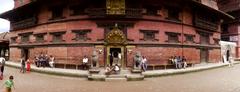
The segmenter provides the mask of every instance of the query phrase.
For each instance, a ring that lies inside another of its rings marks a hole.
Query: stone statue
[[[136,52],[135,56],[134,57],[134,69],[140,69],[141,68],[140,65],[142,59],[141,52]]]
[[[91,67],[99,67],[98,63],[98,59],[99,57],[97,51],[93,51],[92,58],[92,62]]]

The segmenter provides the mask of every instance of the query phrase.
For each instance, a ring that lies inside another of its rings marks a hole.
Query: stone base
[[[132,69],[131,72],[134,73],[142,73],[142,70],[140,69]]]
[[[89,69],[89,73],[92,74],[97,74],[101,71],[99,69],[95,68],[93,69]]]
[[[127,75],[127,81],[140,81],[144,80],[144,76],[142,75],[137,75],[139,74],[135,75],[137,74],[134,75],[130,74],[132,75]]]
[[[105,81],[106,77],[105,75],[101,75],[95,74],[97,75],[90,75],[88,76],[88,80],[93,81]]]

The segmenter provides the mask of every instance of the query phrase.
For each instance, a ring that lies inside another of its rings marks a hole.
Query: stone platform
[[[107,76],[104,73],[104,68],[100,68],[100,70],[94,71],[96,70],[91,71],[94,73],[89,73],[89,71],[85,70],[77,70],[69,69],[51,68],[43,68],[41,67],[39,68],[33,65],[31,66],[31,70],[32,72],[36,72],[48,74],[63,76],[75,77],[79,77],[86,78],[89,80],[104,81],[120,81],[118,80],[125,81],[133,81],[144,80],[144,78],[158,77],[172,75],[189,73],[194,72],[201,71],[205,70],[218,68],[228,66],[228,63],[205,63],[207,64],[202,64],[196,65],[193,67],[189,67],[185,69],[175,69],[157,70],[149,70],[145,72],[139,73],[139,71],[131,71],[130,69],[120,70],[122,71],[118,74],[114,74]],[[20,68],[20,63],[18,63],[10,61],[6,61],[6,66],[10,67],[19,68]],[[235,64],[239,64],[238,60],[233,63]],[[133,72],[138,72],[136,73],[131,73]]]

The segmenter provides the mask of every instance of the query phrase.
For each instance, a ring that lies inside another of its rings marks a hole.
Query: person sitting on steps
[[[120,68],[117,63],[116,65],[115,63],[115,65],[113,69],[115,74],[118,74],[120,72]]]
[[[108,66],[105,68],[105,73],[106,75],[110,75],[111,74],[113,69],[110,68],[110,65],[106,65]]]

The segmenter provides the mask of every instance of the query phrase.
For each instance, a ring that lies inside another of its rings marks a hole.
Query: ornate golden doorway
[[[124,51],[124,46],[107,46],[107,65],[114,66],[116,64],[117,64],[122,67],[125,67],[124,56],[125,52]]]
[[[126,37],[123,32],[119,29],[117,24],[115,24],[115,27],[108,33],[107,33],[105,41],[106,41],[106,47],[107,51],[106,60],[106,64],[111,66],[112,65],[118,64],[119,66],[124,67],[125,67],[125,60],[126,62],[124,55],[125,57],[125,51]]]

